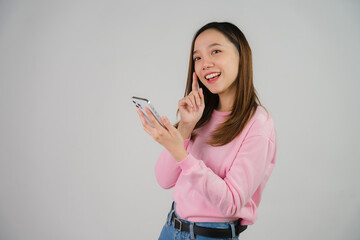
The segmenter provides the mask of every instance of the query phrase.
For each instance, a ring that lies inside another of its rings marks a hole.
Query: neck
[[[222,93],[219,94],[219,102],[218,106],[216,110],[222,112],[227,112],[232,111],[233,103],[234,103],[235,91],[232,92]]]

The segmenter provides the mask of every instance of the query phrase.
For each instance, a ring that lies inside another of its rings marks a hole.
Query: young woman
[[[238,239],[239,233],[255,222],[262,193],[266,183],[274,167],[277,147],[275,130],[272,118],[259,101],[253,83],[251,50],[243,33],[233,24],[226,22],[212,22],[199,29],[193,39],[191,47],[187,84],[184,98],[178,102],[180,120],[174,127],[166,117],[161,117],[164,127],[158,123],[147,108],[147,112],[154,127],[147,123],[142,112],[138,111],[144,130],[165,148],[156,163],[155,172],[158,183],[165,189],[174,188],[173,197],[174,201],[159,239]]]

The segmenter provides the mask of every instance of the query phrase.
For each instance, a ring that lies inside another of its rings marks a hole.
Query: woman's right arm
[[[181,135],[184,140],[184,146],[186,150],[190,141],[191,134],[196,124],[202,116],[205,106],[203,91],[202,89],[198,89],[198,82],[197,77],[195,71],[193,74],[192,91],[190,94],[179,101],[178,105],[181,119],[177,128]],[[155,168],[155,174],[158,182],[161,187],[168,189],[174,187],[181,172],[181,168],[178,166],[177,162],[171,153],[166,149],[164,149],[157,161]]]
[[[165,189],[169,189],[173,187],[174,187],[181,172],[181,168],[177,165],[177,162],[167,149],[164,149],[160,156],[159,157],[155,166],[155,175],[158,182],[161,187]],[[191,138],[189,138],[184,141],[184,147],[187,149],[190,139]]]

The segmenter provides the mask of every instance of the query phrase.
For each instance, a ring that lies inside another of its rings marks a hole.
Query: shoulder
[[[253,136],[263,136],[271,139],[274,138],[274,122],[272,117],[268,111],[263,107],[262,106],[258,106],[254,114],[250,120],[248,124],[249,129],[248,133],[248,137]]]

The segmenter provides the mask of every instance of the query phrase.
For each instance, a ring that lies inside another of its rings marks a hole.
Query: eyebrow
[[[210,48],[214,46],[223,46],[221,44],[217,43],[213,43],[209,45],[208,48]],[[194,52],[193,50],[193,56],[196,52],[197,53],[196,49]]]

